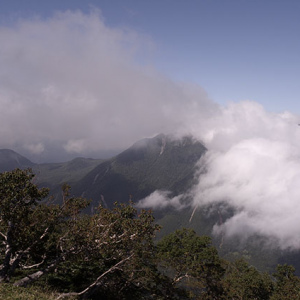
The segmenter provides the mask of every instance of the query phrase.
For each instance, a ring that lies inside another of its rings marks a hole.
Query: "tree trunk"
[[[51,264],[42,270],[40,270],[19,280],[14,283],[14,286],[25,287],[33,282],[37,280],[42,276],[46,274],[55,268],[59,263],[62,259],[60,258],[56,260]]]
[[[13,226],[11,222],[8,222],[8,228],[6,236],[6,247],[4,259],[2,264],[2,268],[0,272],[0,282],[10,281],[9,280],[10,263],[12,252],[12,228]]]

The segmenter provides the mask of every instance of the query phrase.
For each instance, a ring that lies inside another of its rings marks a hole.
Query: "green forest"
[[[91,214],[84,213],[91,201],[80,197],[72,197],[69,185],[62,186],[62,202],[58,204],[49,196],[49,189],[36,186],[33,172],[29,169],[25,170],[16,169],[10,172],[2,172],[0,176],[0,299],[143,299],[300,299],[300,279],[296,276],[294,267],[289,265],[278,265],[276,271],[271,274],[259,271],[244,260],[228,261],[220,257],[209,236],[200,236],[192,229],[182,228],[157,240],[156,235],[162,228],[156,223],[151,210],[137,210],[133,203],[124,204],[116,203],[112,209],[101,206],[95,208]]]

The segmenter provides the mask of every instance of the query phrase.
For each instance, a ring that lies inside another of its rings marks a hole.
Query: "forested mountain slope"
[[[98,203],[102,201],[102,204],[111,207],[115,201],[124,202],[131,200],[135,202],[147,196],[156,190],[166,190],[170,191],[175,195],[184,192],[192,185],[196,163],[205,152],[206,148],[201,143],[193,141],[191,137],[186,137],[180,140],[175,140],[168,136],[162,134],[153,138],[141,140],[128,149],[113,158],[102,163],[95,168],[74,186],[73,192],[77,195],[81,195],[92,199]]]

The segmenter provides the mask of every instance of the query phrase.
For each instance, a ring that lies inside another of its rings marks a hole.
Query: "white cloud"
[[[76,139],[78,140],[69,140],[63,147],[67,152],[74,153],[81,153],[86,149],[87,145],[85,141],[86,140],[80,139]]]
[[[25,143],[24,148],[28,150],[32,153],[35,154],[39,154],[43,153],[44,149],[45,149],[43,144],[42,143],[38,143],[36,144],[26,144]]]
[[[199,182],[192,192],[194,196],[194,206],[226,202],[237,210],[236,214],[220,226],[216,225],[214,229],[216,233],[221,231],[228,235],[238,234],[243,236],[257,233],[277,239],[282,248],[300,248],[300,236],[299,232],[300,224],[299,214],[300,210],[300,151],[300,129],[298,125],[296,116],[288,113],[280,114],[272,114],[267,112],[260,106],[252,102],[246,102],[237,104],[232,104],[223,110],[223,114],[219,116],[215,126],[207,127],[207,132],[213,132],[207,141],[210,149],[200,163],[202,167],[199,176]]]
[[[83,151],[82,155],[90,152],[94,153],[111,149],[124,149],[139,139],[161,132],[170,132],[179,127],[193,104],[207,101],[206,95],[200,87],[189,88],[175,83],[158,73],[144,60],[145,66],[136,63],[136,56],[140,62],[147,57],[153,46],[153,42],[147,37],[142,36],[133,31],[117,28],[110,28],[105,25],[98,11],[92,11],[89,15],[78,12],[70,12],[60,13],[46,20],[37,19],[21,21],[13,27],[0,27],[0,105],[1,109],[0,128],[0,147],[4,146],[13,148],[27,144],[44,143],[46,156],[50,146],[58,148],[62,151],[70,151],[73,141],[85,141],[85,147],[76,147],[76,152]]]
[[[137,207],[144,208],[162,209],[168,207],[172,207],[176,209],[181,209],[186,206],[181,200],[182,200],[183,196],[181,195],[170,198],[170,193],[171,192],[167,191],[156,190],[151,194],[137,203]]]

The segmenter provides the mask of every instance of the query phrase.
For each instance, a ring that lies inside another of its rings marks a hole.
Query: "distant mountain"
[[[33,167],[33,170],[36,175],[36,178],[39,185],[49,187],[52,193],[55,193],[55,190],[60,189],[63,184],[66,183],[72,186],[74,185],[94,168],[102,162],[104,161],[100,159],[95,159],[78,157],[70,161],[61,163],[56,163],[38,164]]]
[[[98,159],[85,158],[79,157],[67,162],[57,163],[36,164],[32,162],[28,159],[12,150],[8,149],[0,149],[0,172],[10,171],[17,168],[24,169],[29,168],[33,168],[33,173],[37,176],[35,177],[36,183],[40,186],[49,187],[52,195],[61,194],[61,187],[65,182],[73,186],[76,182],[82,178],[88,173],[95,167],[100,164],[104,160]]]
[[[181,193],[186,190],[192,185],[195,169],[195,164],[206,151],[206,148],[199,142],[195,141],[190,137],[186,137],[182,139],[173,139],[172,137],[161,134],[153,138],[144,139],[136,143],[131,147],[113,158],[100,164],[75,185],[73,191],[77,195],[81,195],[97,203],[101,202],[109,207],[111,207],[115,201],[122,202],[126,202],[130,199],[136,201],[147,196],[158,189],[171,191],[175,195]]]
[[[10,149],[0,149],[0,172],[9,171],[10,171],[16,168],[24,169],[29,167],[33,167],[35,164],[23,156]]]

